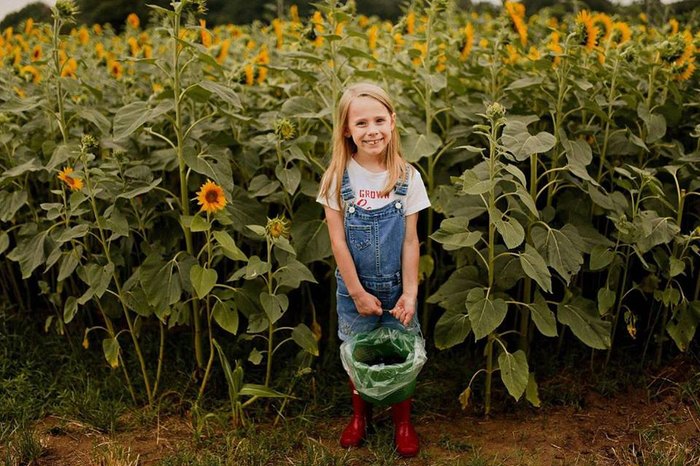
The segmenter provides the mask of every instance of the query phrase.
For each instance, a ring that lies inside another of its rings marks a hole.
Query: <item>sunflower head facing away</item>
[[[83,187],[83,183],[82,179],[72,174],[74,171],[72,167],[65,167],[58,175],[58,179],[62,181],[72,191],[80,191]]]
[[[197,201],[201,208],[200,210],[205,212],[212,213],[218,212],[226,206],[227,202],[225,198],[223,189],[211,180],[207,180],[207,182],[203,184],[197,194]]]
[[[289,238],[289,221],[283,216],[278,216],[272,219],[268,219],[265,229],[266,235],[271,239],[275,240],[281,237]]]

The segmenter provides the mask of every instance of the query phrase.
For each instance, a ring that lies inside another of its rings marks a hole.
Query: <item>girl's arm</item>
[[[415,313],[418,288],[418,278],[420,254],[420,244],[417,231],[418,212],[406,216],[406,225],[405,236],[402,249],[402,279],[403,291],[394,309],[391,310],[391,314],[405,326],[410,323]]]
[[[377,298],[366,291],[360,283],[353,259],[346,242],[344,225],[342,213],[325,205],[324,209],[330,237],[333,254],[342,278],[345,283],[349,293],[355,304],[359,314],[367,316],[372,315],[382,315],[381,301]]]

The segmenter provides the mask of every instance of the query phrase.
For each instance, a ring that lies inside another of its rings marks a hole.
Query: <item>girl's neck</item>
[[[375,156],[364,157],[358,153],[353,154],[353,159],[361,166],[368,171],[377,173],[386,171],[386,166],[384,158],[378,158]]]

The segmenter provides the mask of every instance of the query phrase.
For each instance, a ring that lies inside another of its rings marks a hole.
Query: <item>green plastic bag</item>
[[[422,335],[385,327],[380,327],[370,332],[357,334],[341,344],[340,351],[342,364],[362,398],[369,402],[382,406],[398,403],[410,397],[415,389],[416,379],[427,359],[424,340]]]

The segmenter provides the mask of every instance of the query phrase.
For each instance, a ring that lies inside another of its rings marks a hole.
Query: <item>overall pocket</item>
[[[362,250],[370,246],[371,242],[371,225],[347,225],[348,241],[351,247],[356,250]]]

